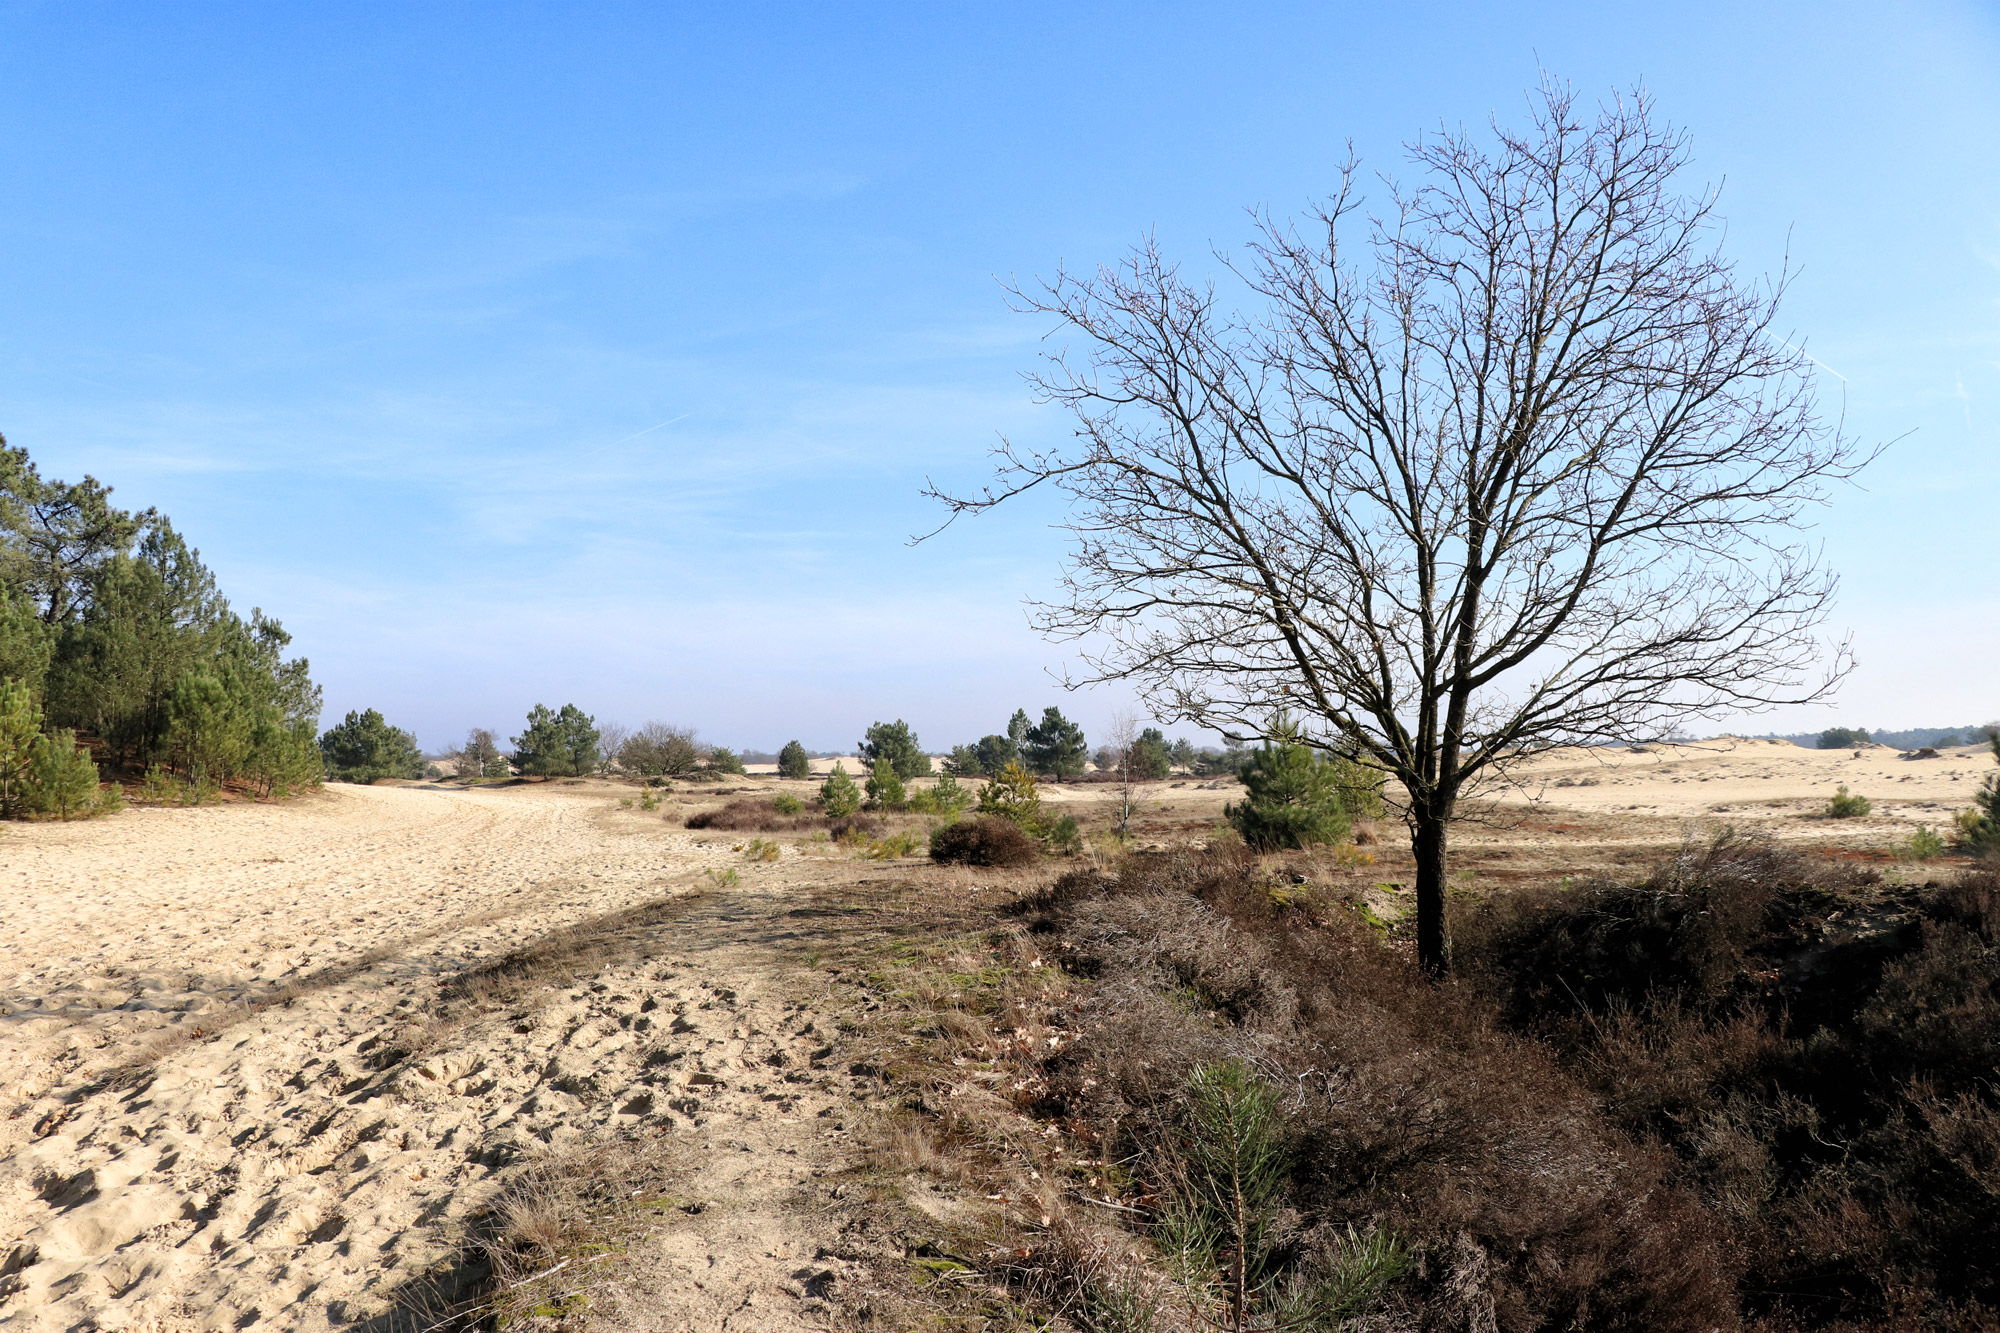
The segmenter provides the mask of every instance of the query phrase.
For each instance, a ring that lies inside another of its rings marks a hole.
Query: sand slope
[[[781,1204],[836,1139],[821,1091],[784,1080],[825,1041],[754,955],[757,921],[782,917],[782,866],[760,867],[731,893],[694,898],[705,868],[740,861],[721,840],[615,814],[603,790],[474,791],[333,787],[301,804],[132,813],[104,823],[15,827],[0,835],[0,877],[15,908],[0,927],[0,1324],[27,1329],[414,1326],[395,1309],[463,1241],[462,1228],[522,1168],[581,1138],[657,1135],[685,1160],[690,1190],[730,1191],[735,1204],[694,1215],[649,1250],[650,1327],[715,1327],[716,1305],[797,1313],[838,1276],[832,1267],[799,1264],[819,1248]],[[587,918],[627,943],[580,979],[456,1021],[439,998],[480,963]]]

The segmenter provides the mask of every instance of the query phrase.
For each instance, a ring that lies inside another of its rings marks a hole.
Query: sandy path
[[[725,841],[614,812],[603,790],[472,791],[337,788],[297,805],[134,813],[105,823],[16,827],[0,839],[0,879],[13,903],[0,939],[0,1325],[34,1329],[420,1327],[396,1308],[461,1249],[465,1227],[515,1175],[571,1143],[655,1138],[682,1163],[685,1189],[716,1204],[680,1214],[632,1252],[644,1298],[620,1303],[635,1328],[782,1327],[811,1315],[839,1275],[795,1195],[840,1145],[838,1103],[804,1071],[826,1039],[772,960],[797,862],[748,868],[736,889],[694,898],[704,870],[738,861]],[[611,943],[581,971],[447,1020],[453,978],[586,919]]]

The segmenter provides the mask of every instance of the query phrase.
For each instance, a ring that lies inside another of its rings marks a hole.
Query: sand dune
[[[787,867],[761,867],[724,901],[692,896],[704,868],[741,860],[713,838],[618,814],[603,789],[479,791],[333,787],[299,804],[135,813],[104,823],[15,827],[0,837],[11,911],[0,937],[0,1322],[22,1329],[324,1327],[383,1318],[462,1243],[462,1226],[524,1165],[594,1135],[659,1135],[681,1154],[697,1190],[704,1170],[742,1171],[734,1160],[711,1163],[715,1133],[790,1141],[761,1155],[803,1175],[819,1093],[780,1080],[823,1040],[774,993],[767,971],[727,951],[750,934]],[[499,1007],[443,1003],[481,963],[590,919],[611,946],[573,986],[555,982]],[[707,1285],[679,1287],[688,1313],[782,1280],[783,1224],[752,1211],[678,1232],[673,1244],[730,1253],[721,1273],[695,1255]],[[655,1294],[677,1290],[671,1244],[655,1253]],[[740,1229],[746,1249],[712,1243],[715,1225]],[[732,1286],[729,1263],[759,1266]]]

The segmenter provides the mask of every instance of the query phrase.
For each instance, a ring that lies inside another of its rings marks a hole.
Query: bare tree
[[[471,728],[464,744],[450,752],[458,776],[466,779],[505,775],[504,757],[494,732],[484,728]]]
[[[599,728],[597,772],[609,775],[621,762],[621,753],[626,742],[634,733],[630,727],[614,722],[599,722]]]
[[[1122,709],[1112,714],[1103,755],[1117,775],[1119,802],[1116,830],[1121,841],[1128,837],[1131,818],[1137,807],[1138,776],[1134,769],[1135,752],[1141,732],[1137,718],[1130,710]]]
[[[1644,94],[1581,114],[1571,90],[1545,84],[1526,133],[1493,126],[1493,144],[1446,132],[1409,147],[1422,182],[1390,189],[1394,208],[1365,222],[1351,161],[1336,194],[1298,226],[1262,215],[1247,262],[1222,261],[1264,308],[1250,320],[1220,313],[1214,287],[1185,281],[1148,240],[1120,266],[1014,293],[1023,309],[1056,317],[1087,351],[1055,354],[1031,382],[1078,421],[1074,446],[1041,454],[1003,445],[997,483],[975,498],[932,493],[956,514],[982,510],[1047,481],[1069,495],[1074,545],[1059,597],[1037,605],[1038,626],[1053,638],[1083,640],[1084,681],[1130,681],[1153,715],[1247,738],[1287,713],[1314,746],[1350,750],[1400,781],[1417,867],[1418,955],[1432,972],[1445,972],[1447,832],[1463,795],[1546,747],[1658,738],[1696,716],[1823,698],[1850,665],[1816,638],[1836,585],[1802,537],[1803,511],[1870,458],[1817,413],[1809,360],[1773,328],[1787,277],[1744,283],[1720,254],[1714,190],[1678,191],[1686,138],[1656,123]]]

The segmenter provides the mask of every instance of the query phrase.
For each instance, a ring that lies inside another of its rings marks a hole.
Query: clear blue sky
[[[1095,726],[1120,699],[1063,696],[1043,673],[1066,659],[1026,629],[1022,597],[1048,589],[1062,549],[1046,508],[987,518],[913,551],[903,540],[937,518],[917,493],[925,475],[970,485],[999,432],[1030,441],[1064,430],[1020,385],[1044,328],[1007,310],[995,278],[1114,258],[1147,227],[1191,260],[1244,241],[1246,204],[1291,211],[1328,189],[1348,139],[1371,167],[1398,169],[1399,143],[1430,126],[1520,117],[1539,64],[1595,96],[1643,81],[1694,138],[1698,179],[1724,179],[1730,250],[1749,268],[1801,267],[1788,321],[1844,383],[1848,427],[1867,438],[1912,434],[1824,514],[1820,535],[1846,582],[1836,624],[1853,632],[1862,663],[1836,710],[1770,716],[1764,726],[1955,724],[2000,714],[2000,612],[1993,513],[2000,477],[2000,38],[1993,9],[1951,4],[750,6],[588,5],[110,5],[0,5],[0,429],[56,476],[96,473],[130,506],[159,505],[199,547],[236,603],[282,617],[325,685],[329,717],[373,705],[435,746],[478,724],[512,732],[530,703],[574,701],[605,718],[682,720],[738,746],[845,745],[872,719],[905,716],[932,747],[970,738],[1053,701]]]

